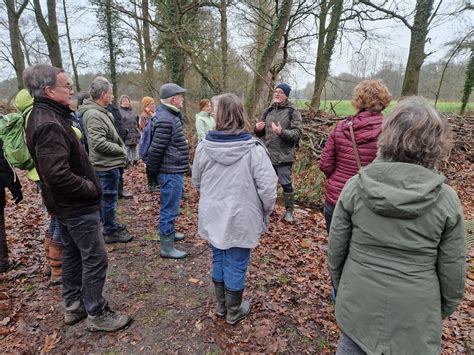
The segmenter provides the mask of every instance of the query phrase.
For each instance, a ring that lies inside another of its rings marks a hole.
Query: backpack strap
[[[293,114],[295,109],[291,107],[287,107],[288,112],[288,116],[290,125],[293,118]],[[270,112],[274,108],[271,106],[266,109],[265,110],[262,116],[263,118],[264,123],[266,119],[266,118]]]

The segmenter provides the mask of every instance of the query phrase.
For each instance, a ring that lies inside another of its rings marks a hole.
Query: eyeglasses
[[[69,91],[73,91],[73,86],[71,84],[67,84],[67,85],[58,86],[54,86],[57,88],[58,87],[63,87],[69,90]]]

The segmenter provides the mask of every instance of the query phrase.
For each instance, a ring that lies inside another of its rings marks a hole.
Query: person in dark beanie
[[[92,331],[116,331],[126,326],[132,320],[128,315],[121,315],[112,311],[103,295],[103,290],[106,278],[108,262],[104,241],[100,234],[100,208],[102,193],[98,179],[85,150],[70,124],[72,96],[74,92],[72,82],[64,70],[45,64],[37,64],[25,69],[23,76],[25,85],[34,99],[33,109],[29,117],[26,129],[26,143],[42,183],[42,194],[44,202],[49,212],[58,219],[61,232],[62,254],[62,273],[63,295],[65,309],[64,318],[65,325],[72,325],[87,317],[87,328]]]
[[[159,223],[160,245],[160,257],[179,259],[187,256],[186,252],[175,249],[175,242],[186,238],[183,234],[175,231],[175,223],[179,213],[180,202],[182,197],[184,182],[184,175],[189,169],[189,148],[183,130],[183,119],[181,111],[183,105],[185,89],[173,83],[161,85],[160,92],[161,104],[158,108],[155,115],[151,120],[152,128],[152,138],[148,153],[147,167],[151,175],[159,177],[160,191],[160,218]]]
[[[262,138],[270,154],[271,160],[283,190],[284,201],[286,210],[285,219],[288,222],[293,222],[294,198],[294,193],[291,176],[292,170],[292,165],[296,158],[296,149],[299,141],[303,134],[302,127],[303,125],[301,115],[294,104],[288,100],[292,88],[287,83],[280,83],[275,89],[273,97],[273,102],[264,112],[260,120],[255,126],[254,131],[257,137]]]

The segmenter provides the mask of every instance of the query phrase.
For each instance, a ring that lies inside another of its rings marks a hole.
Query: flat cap
[[[165,99],[176,95],[183,94],[187,91],[185,89],[174,83],[165,83],[167,84],[163,84],[160,88],[160,99]]]

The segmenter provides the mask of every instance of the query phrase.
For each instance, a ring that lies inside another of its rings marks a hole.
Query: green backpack
[[[25,111],[25,115],[16,112],[5,115],[0,120],[0,138],[3,142],[3,148],[7,161],[14,167],[24,170],[30,170],[34,167],[34,163],[28,150],[25,137],[25,130],[26,122],[31,111],[32,107]]]

